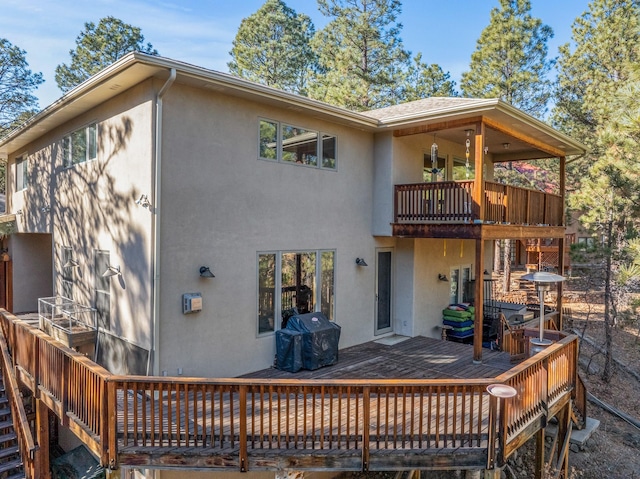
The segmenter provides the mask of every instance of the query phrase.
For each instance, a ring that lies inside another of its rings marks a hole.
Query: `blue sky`
[[[33,72],[42,72],[46,81],[36,92],[42,109],[62,95],[55,83],[54,74],[56,65],[70,62],[69,51],[75,47],[75,40],[87,21],[98,22],[100,18],[110,15],[141,28],[146,42],[150,42],[163,56],[226,72],[232,41],[243,17],[253,14],[265,0],[159,0],[2,0],[0,7],[0,35],[27,52],[27,60]],[[467,69],[479,35],[489,21],[490,10],[499,4],[499,0],[404,0],[400,21],[403,25],[401,36],[407,49],[413,53],[422,52],[424,61],[439,64],[458,84],[461,73]],[[540,18],[554,29],[555,36],[549,44],[550,56],[556,56],[558,46],[570,41],[572,21],[588,8],[588,0],[531,0],[533,15]],[[285,0],[288,6],[311,17],[317,29],[322,28],[328,21],[318,12],[316,0]]]

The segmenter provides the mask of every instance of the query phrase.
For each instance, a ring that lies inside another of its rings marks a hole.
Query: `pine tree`
[[[28,64],[26,60],[26,52],[5,39],[0,39],[0,137],[36,112],[38,107],[37,100],[33,93],[44,80],[41,73],[34,73],[28,69]]]
[[[76,39],[76,50],[70,50],[71,61],[70,65],[61,64],[56,67],[55,74],[55,79],[58,86],[63,92],[70,90],[131,51],[138,51],[156,56],[158,53],[149,42],[144,46],[144,37],[141,33],[140,28],[129,25],[114,17],[110,16],[101,19],[97,26],[92,22],[85,23],[85,29]]]
[[[589,5],[589,9],[573,23],[574,50],[569,44],[561,46],[556,104],[553,118],[556,125],[570,135],[586,144],[591,149],[583,159],[572,163],[570,172],[579,186],[569,194],[570,208],[582,213],[580,220],[585,228],[603,241],[595,251],[604,266],[605,309],[604,314],[605,344],[606,354],[602,377],[606,382],[612,377],[612,329],[620,309],[620,292],[627,286],[628,275],[622,274],[629,259],[629,246],[636,238],[640,229],[640,160],[637,155],[640,148],[640,75],[638,71],[640,33],[640,5],[638,0],[594,0]]]
[[[552,29],[540,20],[531,16],[531,5],[529,0],[500,0],[500,8],[492,8],[489,25],[483,30],[471,59],[470,70],[463,73],[460,86],[464,96],[484,98],[498,98],[536,117],[544,117],[552,91],[548,74],[554,63],[547,58],[548,50],[547,42],[553,35]]]
[[[404,85],[401,101],[411,101],[434,96],[441,97],[446,97],[457,96],[455,89],[455,81],[451,80],[449,72],[445,73],[439,65],[433,64],[429,65],[422,61],[422,54],[419,53],[413,58],[413,62],[408,67],[404,81]]]
[[[297,93],[306,94],[309,73],[316,69],[316,60],[310,44],[316,31],[310,18],[303,14],[298,14],[281,0],[267,0],[260,9],[242,21],[233,43],[233,48],[230,53],[232,59],[228,64],[230,73],[262,84]]]
[[[315,77],[310,92],[313,97],[333,104],[356,110],[367,110],[395,104],[400,100],[409,54],[404,48],[399,35],[402,25],[396,21],[401,11],[401,4],[399,0],[317,0],[321,14],[333,18],[325,28],[316,34],[312,43],[319,59],[320,71]]]

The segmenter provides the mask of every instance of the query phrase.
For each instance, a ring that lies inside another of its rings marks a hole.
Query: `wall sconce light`
[[[475,130],[473,129],[465,129],[466,137],[470,137],[472,135],[470,134],[475,132]]]
[[[48,205],[46,205],[41,208],[41,212],[46,213],[48,213],[51,209],[52,208]]]
[[[200,276],[204,278],[214,278],[215,276],[211,271],[209,266],[201,266],[199,270]]]
[[[149,208],[152,206],[146,194],[142,194],[139,198],[139,199],[135,201],[136,204],[145,208]]]
[[[102,274],[102,277],[110,277],[114,276],[121,275],[121,273],[120,266],[108,266],[107,270]]]
[[[501,144],[505,150],[508,150],[510,147],[510,143],[506,142]]]
[[[488,146],[485,146],[483,150],[485,155],[487,154],[489,150]]]
[[[62,266],[65,268],[74,268],[79,267],[79,262],[74,259],[70,259]]]
[[[438,280],[440,281],[447,282],[449,281],[445,274],[440,274],[439,272],[438,276]]]
[[[355,265],[366,267],[364,266],[368,266],[368,265],[363,258],[356,258],[355,263],[357,264]]]
[[[22,215],[23,213],[22,209],[18,209],[15,214],[18,215]]]

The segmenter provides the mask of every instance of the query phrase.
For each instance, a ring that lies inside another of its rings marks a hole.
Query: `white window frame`
[[[457,291],[457,299],[454,303],[462,303],[464,298],[464,289],[463,274],[466,269],[468,269],[469,273],[468,281],[470,282],[474,280],[473,271],[473,264],[463,264],[459,265],[450,267],[450,277],[449,275],[450,287],[451,287],[453,281],[454,275],[457,271],[458,284]],[[449,302],[451,299],[451,291],[449,297]]]
[[[73,292],[75,280],[74,275],[74,266],[65,266],[65,264],[73,258],[73,248],[66,246],[61,246],[61,286],[62,292],[61,296],[65,297],[68,299],[73,300]]]
[[[16,191],[21,191],[25,190],[28,186],[28,157],[25,153],[16,158],[15,165],[16,180],[15,183]]]
[[[285,163],[330,171],[337,171],[338,167],[338,136],[324,131],[303,127],[293,123],[277,121],[273,119],[258,117],[258,159],[273,162]],[[299,128],[309,132],[315,133],[317,146],[316,151],[316,165],[287,161],[283,160],[283,125],[290,127]],[[260,125],[263,121],[276,125],[276,158],[268,158],[260,156]],[[334,138],[335,146],[334,145],[335,153],[335,167],[327,167],[323,166],[323,150],[324,136]]]
[[[336,313],[335,309],[336,283],[336,268],[337,254],[335,249],[303,249],[301,250],[262,251],[257,252],[256,259],[257,270],[256,271],[256,290],[258,293],[256,296],[256,337],[262,337],[275,334],[276,331],[280,330],[282,314],[282,303],[281,305],[282,294],[275,294],[274,301],[274,319],[273,330],[260,332],[260,316],[259,318],[260,299],[259,295],[260,287],[259,268],[260,256],[265,255],[275,255],[275,279],[274,292],[282,291],[282,259],[284,254],[298,254],[313,253],[316,255],[315,260],[315,277],[314,275],[315,289],[313,299],[314,304],[313,309],[316,312],[321,311],[322,303],[322,257],[323,253],[333,253],[333,310],[332,308],[333,317],[327,318],[333,322]]]
[[[63,166],[66,170],[76,165],[97,159],[98,145],[98,126],[97,122],[92,122],[66,135],[62,140],[62,146]],[[73,141],[72,142],[73,135],[84,131],[85,141],[85,151],[84,158],[74,162]]]

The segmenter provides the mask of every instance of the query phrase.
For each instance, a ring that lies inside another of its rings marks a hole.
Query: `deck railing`
[[[396,185],[395,190],[394,217],[396,223],[468,223],[478,221],[493,223],[509,223],[516,224],[562,226],[563,210],[562,197],[558,195],[486,181],[484,182],[485,214],[480,218],[478,205],[472,201],[475,181],[447,181],[439,182]]]
[[[10,341],[29,338],[26,343],[10,344],[16,366],[24,382],[87,444],[105,466],[115,467],[119,464],[145,466],[140,454],[157,455],[161,448],[169,448],[174,462],[176,454],[191,458],[179,462],[195,468],[282,469],[380,470],[392,466],[400,468],[457,468],[456,460],[491,469],[496,459],[504,460],[540,427],[541,417],[548,415],[553,408],[570,400],[576,381],[577,336],[567,336],[498,378],[465,380],[450,379],[398,380],[297,380],[223,379],[115,376],[89,360],[4,311],[0,316],[3,331]],[[487,385],[496,382],[509,384],[519,392],[516,398],[498,401],[487,393]],[[451,459],[443,459],[442,452],[451,452]]]
[[[36,457],[37,446],[32,435],[28,418],[23,404],[21,395],[13,364],[10,350],[3,333],[0,337],[0,367],[4,381],[5,392],[9,402],[14,429],[16,432],[20,454],[23,464],[24,471],[26,479],[34,479],[38,477],[36,470],[37,466]]]

